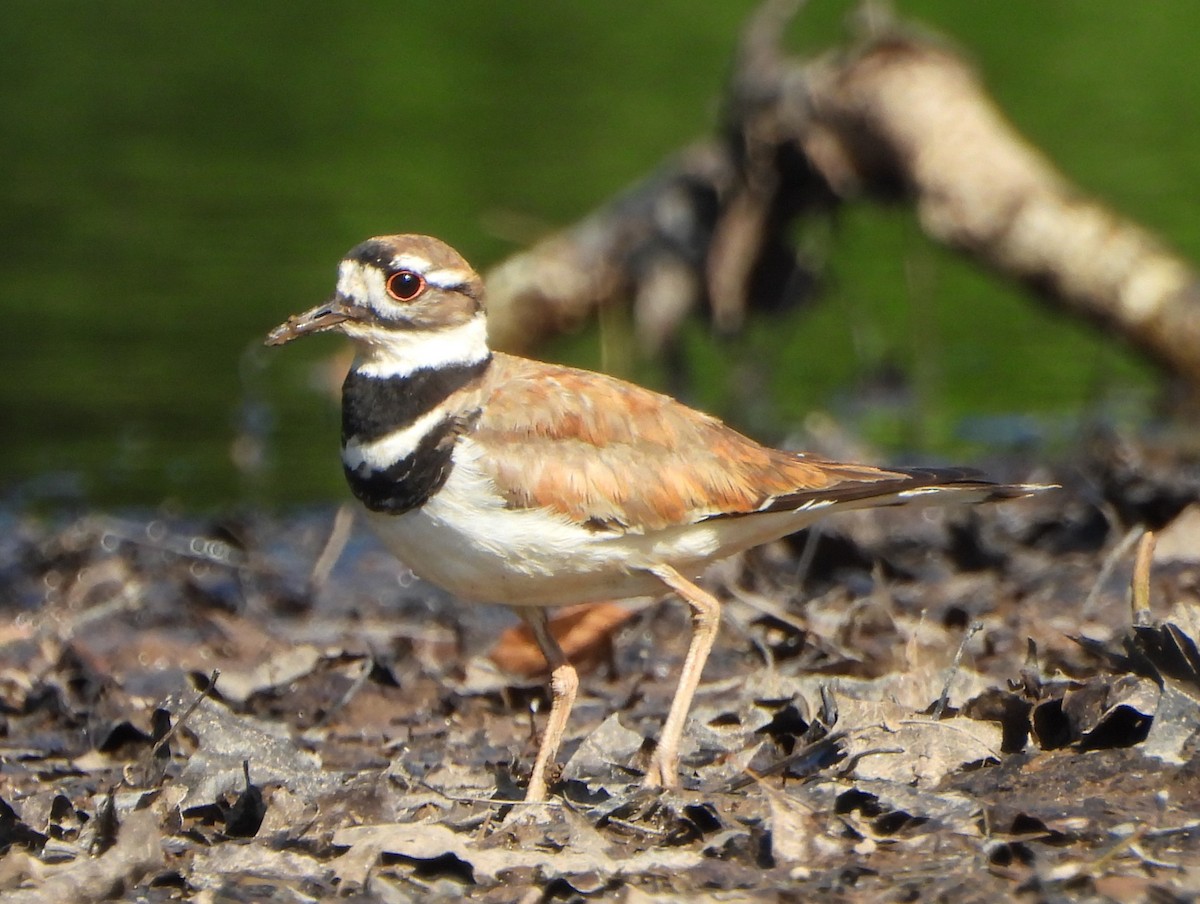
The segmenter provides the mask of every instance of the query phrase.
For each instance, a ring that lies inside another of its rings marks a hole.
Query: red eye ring
[[[419,274],[411,270],[404,269],[396,272],[389,276],[386,282],[386,289],[389,295],[394,299],[401,302],[407,302],[413,300],[423,292],[426,286],[424,278]]]

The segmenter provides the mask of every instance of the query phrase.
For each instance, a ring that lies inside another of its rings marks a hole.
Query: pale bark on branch
[[[843,62],[826,61],[807,67],[807,104],[814,113],[804,142],[810,156],[843,197],[867,190],[889,178],[899,179],[929,236],[1034,289],[1048,304],[1110,327],[1167,369],[1200,385],[1200,281],[1194,268],[1145,229],[1078,190],[1019,134],[986,95],[977,77],[961,59],[937,45],[901,38],[879,39]]]
[[[752,19],[743,34],[717,137],[684,149],[642,182],[579,222],[500,264],[488,274],[493,340],[499,347],[521,350],[579,322],[601,305],[632,302],[639,337],[650,350],[669,342],[688,312],[703,306],[720,329],[736,329],[748,307],[770,306],[805,295],[813,280],[791,247],[794,221],[859,197],[913,204],[926,234],[1003,276],[1033,289],[1035,296],[1057,309],[1094,321],[1128,341],[1165,370],[1200,389],[1200,279],[1195,268],[1145,229],[1080,191],[1020,135],[993,102],[970,66],[946,45],[890,22],[853,47],[809,60],[790,59],[780,48],[780,36],[798,3],[768,1]]]

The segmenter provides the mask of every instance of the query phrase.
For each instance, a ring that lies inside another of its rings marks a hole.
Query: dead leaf
[[[257,880],[270,880],[317,884],[332,872],[327,864],[311,856],[293,851],[275,850],[259,845],[237,844],[221,844],[210,848],[198,850],[194,856],[188,884],[199,889],[219,890],[227,887],[241,877],[252,877]]]
[[[629,609],[616,603],[596,603],[568,607],[558,611],[549,621],[549,629],[570,661],[581,674],[612,661],[612,639],[616,632],[633,614]],[[488,655],[497,666],[507,672],[527,678],[546,675],[547,663],[528,626],[523,623],[503,631]]]
[[[42,882],[35,889],[8,890],[4,896],[5,904],[58,904],[69,901],[81,904],[108,899],[113,889],[134,884],[144,875],[163,864],[162,838],[156,814],[149,810],[131,812],[120,825],[115,844],[99,857],[79,859],[61,867],[44,869]]]
[[[883,702],[874,703],[839,697],[838,730],[847,732],[847,758],[853,765],[853,774],[862,778],[885,779],[929,788],[966,764],[1001,759],[1002,730],[999,725],[960,717],[936,721],[915,715],[905,707]]]
[[[216,689],[221,696],[236,704],[244,704],[252,695],[288,684],[310,673],[322,661],[322,654],[316,647],[306,644],[300,644],[281,651],[247,670],[223,670],[218,678]]]
[[[1134,675],[1124,675],[1116,678],[1091,681],[1079,689],[1070,689],[1064,694],[1062,708],[1073,735],[1084,749],[1118,746],[1129,746],[1145,739],[1157,707],[1160,694],[1158,686],[1149,679]]]
[[[1161,530],[1157,533],[1154,560],[1157,565],[1173,562],[1200,563],[1200,504],[1194,504],[1186,508]]]
[[[321,769],[321,759],[315,754],[298,749],[285,727],[234,713],[217,701],[205,697],[193,711],[186,724],[186,730],[198,738],[200,747],[188,760],[179,780],[189,791],[181,801],[181,808],[212,804],[226,791],[242,792],[245,788],[243,765],[247,760],[257,783],[281,783],[300,796],[310,798],[341,783],[341,776]],[[184,708],[183,701],[174,700],[168,706],[176,714]]]
[[[587,735],[566,764],[563,771],[564,778],[573,779],[595,780],[602,777],[609,781],[622,779],[631,780],[631,775],[626,769],[641,749],[643,742],[641,735],[626,728],[621,724],[618,715],[614,713],[606,718],[599,726]]]
[[[265,817],[259,829],[258,837],[267,839],[274,844],[279,844],[286,840],[298,838],[311,825],[318,814],[319,808],[314,801],[305,799],[293,793],[285,787],[277,787],[270,796]]]
[[[1183,605],[1175,607],[1169,618],[1152,625],[1136,625],[1124,643],[1141,672],[1147,664],[1162,677],[1171,677],[1187,682],[1200,690],[1200,652],[1196,638],[1200,636],[1200,607]]]
[[[1149,732],[1141,748],[1146,755],[1156,757],[1165,762],[1183,765],[1192,759],[1192,755],[1185,755],[1185,751],[1192,747],[1196,738],[1200,736],[1200,693],[1186,683],[1167,677],[1163,687]]]
[[[703,860],[700,852],[678,848],[658,848],[635,853],[627,857],[613,856],[594,847],[554,850],[528,845],[517,848],[482,847],[469,840],[470,836],[455,832],[443,825],[430,823],[393,823],[379,825],[347,827],[335,833],[332,844],[350,849],[332,864],[344,887],[362,887],[372,866],[383,852],[417,860],[433,860],[450,855],[468,866],[475,881],[494,881],[502,872],[523,868],[538,869],[549,875],[569,875],[596,872],[608,876],[650,869],[682,870],[694,867]]]
[[[961,836],[977,837],[981,835],[979,824],[982,806],[966,794],[952,791],[932,791],[893,781],[856,780],[853,785],[854,794],[870,797],[870,807],[856,805],[856,809],[869,811],[871,822],[863,827],[867,833],[879,838],[893,836],[902,825],[907,827],[918,821],[924,832],[947,830]],[[839,812],[843,804],[843,794],[839,799]]]
[[[763,786],[767,796],[770,814],[770,832],[771,854],[777,864],[788,865],[811,862],[813,854],[813,835],[821,832],[812,810],[802,802],[785,794]]]

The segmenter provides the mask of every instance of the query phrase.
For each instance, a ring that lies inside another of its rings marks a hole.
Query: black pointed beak
[[[325,302],[303,313],[289,317],[284,323],[272,329],[265,339],[265,344],[269,346],[282,345],[305,334],[321,332],[332,329],[345,322],[362,319],[362,310],[340,295],[336,295]]]

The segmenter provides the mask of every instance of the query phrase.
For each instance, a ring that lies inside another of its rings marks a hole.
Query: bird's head
[[[379,352],[407,347],[421,333],[445,334],[449,331],[484,329],[484,292],[482,280],[458,252],[436,238],[418,235],[395,235],[371,238],[352,249],[340,263],[335,294],[325,302],[290,318],[267,335],[267,345],[281,345],[306,334],[330,331],[341,332],[363,347]]]

